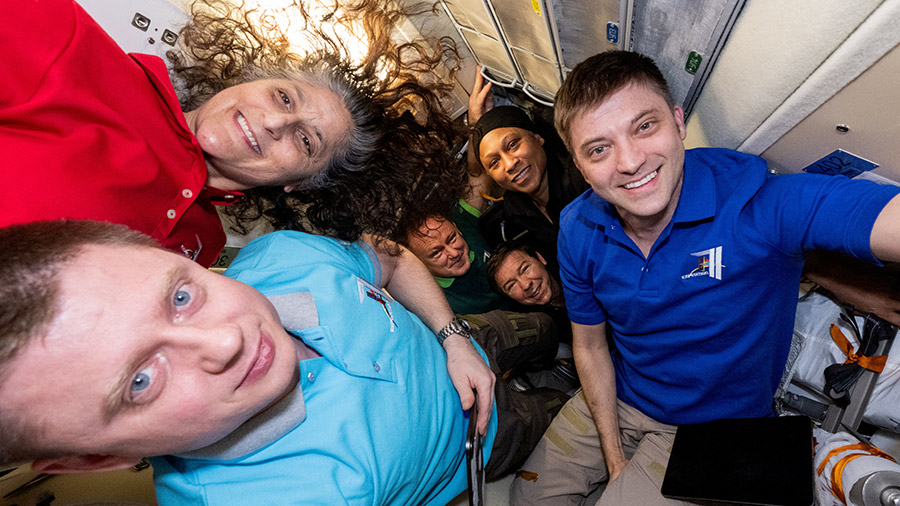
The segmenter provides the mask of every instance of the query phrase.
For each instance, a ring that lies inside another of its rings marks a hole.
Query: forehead
[[[426,244],[432,244],[437,242],[441,242],[453,233],[457,231],[457,228],[451,220],[447,219],[428,218],[422,226],[418,229],[418,233],[412,234],[411,243],[413,239]]]
[[[670,111],[667,101],[656,89],[642,83],[632,82],[616,90],[594,104],[584,106],[573,118],[573,124],[595,121],[597,116],[601,115],[609,118],[622,117],[634,120],[631,116],[637,110],[653,110]],[[603,125],[598,123],[598,127]]]
[[[148,315],[150,310],[164,303],[166,288],[178,279],[189,276],[196,281],[219,276],[184,257],[160,248],[124,245],[120,246],[91,245],[83,248],[79,254],[62,272],[60,278],[60,311],[54,320],[54,325],[60,324],[57,320],[64,318],[67,325],[73,325],[81,319],[81,327],[91,320],[85,316],[114,317],[119,321],[127,318]],[[157,304],[148,308],[147,304]]]
[[[534,138],[534,134],[530,131],[519,127],[503,127],[492,130],[483,136],[479,144],[479,150],[482,156],[493,151],[496,151],[502,148],[504,139],[508,136],[521,137],[529,140]]]
[[[60,283],[65,294],[76,294],[88,287],[93,289],[116,282],[132,285],[143,285],[152,280],[163,280],[171,270],[189,270],[193,272],[195,266],[198,273],[205,272],[212,273],[184,257],[160,248],[131,245],[89,245],[84,247],[62,273]]]
[[[532,256],[521,250],[513,250],[502,260],[497,271],[498,276],[515,276],[519,267],[523,262],[527,262],[530,260],[535,260]]]
[[[323,84],[299,79],[271,78],[247,82],[237,85],[233,88],[243,88],[244,92],[257,92],[264,93],[273,88],[292,90],[297,93],[301,102],[299,107],[313,115],[315,119],[322,121],[321,127],[332,135],[337,135],[347,131],[352,123],[352,117],[345,103],[338,94]]]

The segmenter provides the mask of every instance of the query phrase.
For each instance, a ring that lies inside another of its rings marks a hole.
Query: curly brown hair
[[[461,135],[442,105],[452,86],[452,76],[459,68],[459,55],[451,38],[397,42],[394,38],[397,25],[406,17],[433,14],[433,8],[425,3],[398,7],[387,0],[352,0],[342,5],[335,3],[325,17],[336,25],[361,27],[370,46],[360,62],[352,63],[346,42],[316,24],[306,4],[296,0],[289,6],[305,33],[306,54],[298,54],[276,23],[276,14],[247,8],[244,3],[232,4],[225,0],[197,0],[192,7],[193,20],[182,32],[179,51],[170,52],[173,78],[185,112],[196,108],[220,91],[242,82],[273,77],[311,80],[335,92],[343,100],[354,121],[347,144],[319,175],[306,181],[299,190],[286,194],[281,187],[261,187],[246,191],[243,200],[223,210],[235,220],[235,232],[246,233],[260,217],[266,219],[277,229],[306,230],[355,241],[363,232],[396,238],[398,219],[411,210],[423,213],[423,206],[447,210],[465,191],[466,174],[451,158],[452,147]]]

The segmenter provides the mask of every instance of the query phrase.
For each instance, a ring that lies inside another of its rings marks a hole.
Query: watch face
[[[459,334],[467,338],[471,337],[471,328],[467,321],[457,317],[456,317],[448,323],[445,327],[441,329],[437,335],[438,342],[442,345],[446,338],[453,334]]]

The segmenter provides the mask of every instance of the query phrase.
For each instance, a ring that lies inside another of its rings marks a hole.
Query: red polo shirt
[[[154,237],[169,249],[192,256],[205,267],[212,264],[226,241],[222,226],[210,197],[227,202],[237,195],[204,187],[208,172],[198,143],[189,130],[163,61],[155,56],[124,53],[90,16],[71,0],[20,0],[6,3],[0,21],[0,165],[7,183],[0,190],[0,226],[45,219],[69,218],[102,220],[125,224]]]

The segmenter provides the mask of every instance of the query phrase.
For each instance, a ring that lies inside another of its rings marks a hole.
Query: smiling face
[[[546,154],[543,148],[544,140],[540,135],[518,127],[502,127],[490,131],[482,137],[479,146],[480,161],[491,177],[501,188],[531,195],[536,194],[547,185],[546,168]]]
[[[673,214],[679,198],[683,177],[685,128],[682,109],[677,106],[670,108],[663,97],[646,86],[632,83],[618,90],[598,105],[588,109],[573,118],[570,127],[571,147],[576,165],[597,194],[616,207],[626,227],[641,228],[665,226]]]
[[[298,379],[298,359],[308,358],[311,351],[284,331],[269,301],[253,288],[209,271],[179,255],[149,247],[89,245],[61,271],[59,299],[60,307],[45,333],[32,339],[12,361],[0,387],[3,408],[19,414],[30,427],[41,427],[47,444],[73,455],[106,454],[135,458],[182,452],[206,446],[218,440],[292,390]]]
[[[409,248],[426,266],[432,275],[446,278],[457,277],[466,273],[471,266],[468,245],[456,226],[452,221],[441,218],[428,218],[419,231],[410,233],[409,238]]]
[[[197,109],[186,113],[188,124],[203,150],[209,171],[208,181],[211,186],[225,190],[238,190],[261,186],[285,186],[286,192],[294,189],[307,179],[317,174],[348,141],[348,133],[352,127],[352,118],[340,98],[333,92],[323,87],[295,80],[281,79],[265,79],[236,85],[219,92]]]
[[[538,252],[536,258],[521,250],[513,250],[502,261],[494,274],[495,282],[504,294],[523,305],[531,305],[542,306],[548,304],[560,294],[560,286],[550,275],[546,267],[546,262]]]

